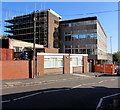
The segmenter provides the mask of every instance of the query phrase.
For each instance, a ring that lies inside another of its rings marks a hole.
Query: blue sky
[[[2,5],[2,23],[4,27],[5,22],[4,24],[3,20],[7,18],[12,18],[12,16],[15,16],[24,14],[32,12],[34,9],[38,10],[51,9],[55,11],[57,13],[62,16],[62,20],[71,19],[87,17],[92,16],[97,16],[103,27],[107,35],[108,47],[108,52],[112,52],[110,50],[110,36],[112,36],[112,51],[114,52],[118,51],[118,12],[113,10],[118,10],[118,2],[35,2],[3,2]],[[105,11],[110,11],[112,12],[100,13],[96,13],[98,12],[102,12]],[[0,31],[0,34],[3,34],[4,28],[1,29],[3,29],[1,33]],[[95,11],[95,14],[86,14],[89,13],[94,13]]]

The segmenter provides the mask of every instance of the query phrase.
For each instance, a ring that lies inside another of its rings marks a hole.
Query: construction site
[[[32,12],[32,13],[21,16],[13,17],[12,19],[6,20],[4,21],[8,23],[5,27],[8,29],[4,32],[10,33],[9,36],[9,38],[11,38],[24,41],[33,43],[35,38],[37,44],[40,44],[44,46],[45,47],[51,48],[58,47],[58,42],[57,44],[58,36],[58,32],[59,20],[62,18],[57,13],[50,9],[42,11],[37,11],[39,10]]]

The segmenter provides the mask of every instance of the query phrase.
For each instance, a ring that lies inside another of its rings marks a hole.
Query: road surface
[[[23,110],[23,109],[27,110],[44,109],[70,109],[89,110],[96,110],[96,108],[99,102],[102,97],[118,93],[120,93],[119,78],[120,77],[114,76],[104,76],[100,77],[85,79],[77,79],[62,81],[57,82],[53,83],[36,85],[32,86],[20,87],[8,88],[1,90],[3,91],[3,95],[2,100],[0,103],[2,104],[2,109],[14,109],[19,110],[17,109]]]

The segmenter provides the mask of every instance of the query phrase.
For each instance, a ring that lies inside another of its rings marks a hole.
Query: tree
[[[113,56],[113,61],[118,62],[116,63],[120,63],[120,53],[114,53]]]
[[[2,36],[2,39],[9,39],[9,37],[7,36]]]

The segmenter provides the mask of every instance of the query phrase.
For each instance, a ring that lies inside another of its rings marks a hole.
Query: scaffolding
[[[21,40],[28,42],[32,42],[33,44],[34,34],[34,12],[30,13],[32,14],[28,14],[21,16],[13,17],[13,19],[5,20],[5,22],[10,23],[4,27],[8,28],[10,29],[5,31],[5,32],[13,34],[14,35],[9,35],[9,37],[14,39]],[[36,15],[36,43],[38,44],[45,45],[43,46],[47,47],[47,41],[48,39],[47,34],[48,28],[47,30],[48,25],[48,21],[47,16],[48,12],[46,11],[35,11]]]

